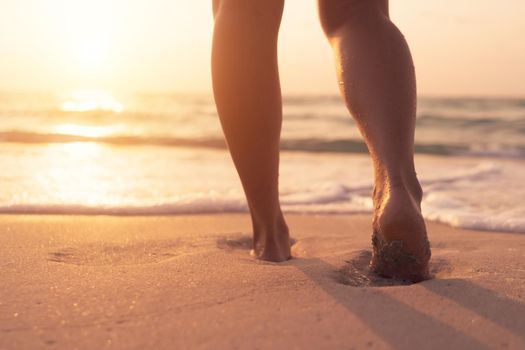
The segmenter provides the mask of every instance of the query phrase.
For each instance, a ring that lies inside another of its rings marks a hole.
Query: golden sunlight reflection
[[[103,188],[100,177],[111,176],[101,163],[102,151],[102,146],[94,142],[75,142],[73,143],[58,144],[48,145],[46,152],[46,157],[49,163],[53,165],[52,171],[48,175],[52,183],[61,184],[54,188],[54,194],[61,202],[68,203],[84,203],[88,205],[97,205],[102,203],[107,200],[106,193],[109,189]]]
[[[104,111],[108,111],[118,113],[122,112],[124,108],[123,104],[116,99],[110,92],[103,90],[80,90],[72,92],[62,103],[60,107],[62,111],[73,112]],[[96,59],[97,54],[94,50],[92,59]]]
[[[95,142],[74,142],[70,143],[67,143],[60,145],[64,152],[74,157],[90,157],[98,155],[101,151],[101,146]]]

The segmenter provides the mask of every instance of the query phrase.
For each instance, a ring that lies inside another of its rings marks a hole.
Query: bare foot
[[[289,230],[283,218],[280,218],[272,231],[254,228],[254,243],[253,248],[250,254],[258,259],[273,262],[282,262],[291,259],[291,253],[289,235]]]
[[[424,221],[420,210],[421,196],[421,188],[415,176],[409,183],[392,184],[388,183],[379,187],[374,194],[375,210],[373,222],[373,234],[372,238],[373,254],[370,265],[372,270],[383,276],[418,282],[429,278],[428,264],[431,254]]]

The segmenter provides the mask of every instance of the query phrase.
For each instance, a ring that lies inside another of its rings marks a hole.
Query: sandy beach
[[[0,13],[0,294],[0,350],[236,350],[322,350],[343,349],[446,350],[525,349],[525,47],[523,43],[525,2],[315,0],[246,1],[236,0],[188,1],[59,1],[3,0]],[[374,271],[415,281],[432,276],[417,284],[382,277],[369,271],[372,254],[372,216],[374,220]]]
[[[0,349],[149,349],[364,349],[524,349],[525,342],[525,236],[518,234],[469,231],[432,223],[428,224],[433,253],[431,268],[436,278],[414,285],[398,285],[368,274],[366,266],[370,255],[369,217],[365,216],[313,216],[287,215],[294,240],[294,260],[280,264],[260,262],[249,257],[250,229],[249,216],[242,214],[149,217],[71,216],[39,216],[5,215],[0,217],[0,264],[2,272],[0,294]]]

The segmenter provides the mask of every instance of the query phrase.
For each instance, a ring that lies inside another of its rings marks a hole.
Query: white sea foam
[[[0,161],[8,171],[0,172],[0,180],[4,185],[0,195],[0,213],[46,213],[136,215],[160,215],[190,213],[247,212],[247,207],[240,184],[228,154],[223,151],[216,151],[154,147],[113,147],[95,144],[33,146],[3,145]],[[425,194],[422,205],[425,218],[458,227],[496,231],[525,232],[525,189],[523,185],[525,162],[521,160],[423,156],[418,156],[417,161],[418,172]],[[371,213],[373,206],[370,196],[372,189],[372,170],[369,158],[363,155],[311,154],[294,152],[282,154],[280,178],[282,207],[287,212],[314,213]]]

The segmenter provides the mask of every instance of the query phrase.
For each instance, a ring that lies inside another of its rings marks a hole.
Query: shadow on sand
[[[398,300],[387,293],[384,287],[403,286],[406,290],[407,295],[413,295],[415,299],[421,294],[421,290],[411,290],[412,287],[422,287],[442,298],[446,298],[459,304],[464,308],[494,323],[510,332],[522,341],[525,341],[525,305],[463,279],[433,279],[409,286],[401,282],[383,278],[375,275],[367,270],[371,252],[361,251],[342,268],[338,268],[318,258],[299,259],[294,262],[295,266],[335,300],[363,322],[390,346],[397,349],[486,349],[493,348],[493,344],[489,345],[435,317],[414,308],[411,304]],[[505,348],[509,346],[507,339],[501,339],[498,348]],[[439,309],[433,305],[428,308],[439,314]],[[447,266],[442,261],[438,261],[438,267]],[[332,278],[334,283],[328,283],[327,278]]]
[[[342,267],[332,265],[319,258],[311,257],[295,258],[279,265],[284,266],[293,266],[299,270],[337,302],[358,318],[385,342],[394,349],[489,349],[494,348],[494,341],[499,342],[495,347],[500,348],[513,347],[511,343],[525,343],[525,305],[464,279],[455,278],[433,279],[416,284],[408,284],[404,282],[380,277],[371,272],[368,267],[371,256],[371,251],[358,251],[353,253]],[[439,315],[441,310],[440,305],[430,305],[426,308],[419,303],[419,310],[415,308],[414,304],[399,300],[393,296],[384,288],[404,288],[405,295],[419,299],[426,292],[432,293],[440,300],[447,299],[460,305],[462,309],[455,311],[458,317],[466,318],[470,324],[473,320],[469,319],[464,310],[471,312],[487,320],[509,332],[514,336],[514,341],[507,339],[492,339],[492,344],[486,344],[476,336],[457,328],[442,318],[438,319],[431,314]],[[217,247],[227,250],[249,250],[253,241],[247,236],[239,236],[234,238],[224,238],[217,241]],[[446,260],[435,258],[431,262],[431,273],[436,274],[444,272],[448,275],[454,270]]]

